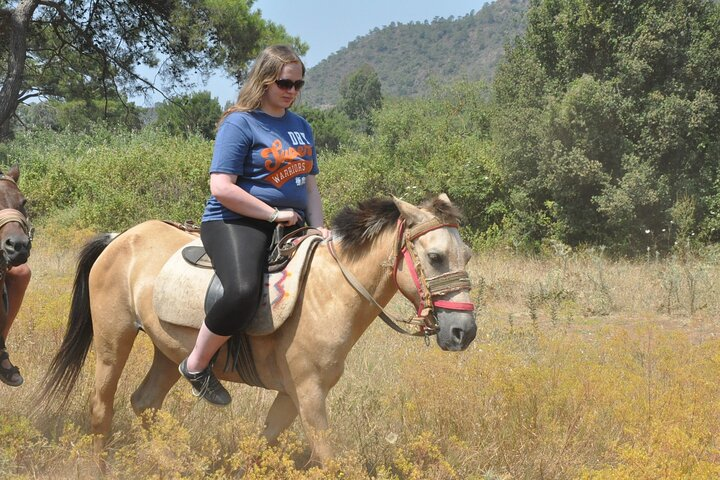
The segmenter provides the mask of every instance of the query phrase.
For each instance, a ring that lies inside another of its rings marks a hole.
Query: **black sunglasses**
[[[294,87],[296,91],[300,91],[305,84],[305,80],[300,80],[294,81],[287,79],[279,79],[275,80],[275,84],[282,90],[290,91]]]

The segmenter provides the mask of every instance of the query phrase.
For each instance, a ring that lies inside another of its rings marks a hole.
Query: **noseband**
[[[6,225],[14,222],[20,224],[25,234],[31,239],[31,235],[32,229],[26,217],[19,211],[11,208],[8,208],[0,210],[0,229]]]
[[[472,303],[441,300],[435,298],[453,292],[470,290],[471,284],[467,272],[458,270],[431,277],[425,276],[414,242],[423,235],[440,228],[458,228],[457,224],[442,223],[438,218],[434,217],[407,230],[405,220],[399,219],[397,224],[395,244],[392,263],[392,277],[396,286],[406,298],[415,304],[417,314],[409,319],[400,322],[418,326],[419,332],[411,333],[402,328],[375,300],[352,274],[346,270],[336,255],[331,240],[327,242],[329,251],[338,264],[344,276],[355,290],[380,309],[380,318],[393,329],[401,333],[416,336],[428,336],[437,334],[439,327],[436,316],[436,308],[460,311],[471,312],[475,309]],[[407,267],[415,285],[419,299],[417,303],[402,291],[397,280],[397,273],[402,261]]]

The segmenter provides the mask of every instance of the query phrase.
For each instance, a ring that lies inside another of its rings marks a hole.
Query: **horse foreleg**
[[[328,423],[326,405],[326,400],[328,391],[322,388],[319,384],[313,383],[297,386],[298,409],[305,433],[311,445],[312,451],[310,461],[322,464],[334,455],[328,436]]]
[[[280,434],[292,424],[298,414],[297,408],[291,397],[287,393],[279,392],[271,406],[266,419],[263,435],[267,440],[270,445],[275,444]]]
[[[141,416],[147,409],[160,409],[167,394],[174,384],[176,383],[180,376],[176,364],[155,346],[154,353],[153,362],[143,381],[131,396],[131,405],[136,415]]]

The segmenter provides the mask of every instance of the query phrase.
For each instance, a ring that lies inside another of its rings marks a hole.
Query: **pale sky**
[[[468,14],[471,10],[479,11],[487,0],[317,0],[256,0],[253,5],[253,10],[260,10],[264,18],[285,27],[286,31],[293,36],[298,36],[309,45],[309,49],[303,60],[309,69],[356,38],[367,34],[376,27],[380,28],[393,22],[404,23],[427,20],[431,21],[436,17],[447,18],[451,16],[460,17]],[[207,85],[198,85],[197,90],[209,90],[212,96],[218,98],[222,107],[228,101],[234,101],[237,94],[237,88],[231,80],[218,73],[209,79]],[[133,99],[138,105],[144,103],[142,99]],[[160,97],[152,101],[163,101]]]

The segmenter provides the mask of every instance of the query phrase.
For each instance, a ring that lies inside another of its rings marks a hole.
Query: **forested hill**
[[[392,23],[388,26],[375,29],[365,36],[359,37],[309,70],[307,74],[308,84],[302,95],[303,103],[314,106],[334,105],[339,97],[339,87],[342,79],[364,64],[370,64],[376,71],[381,81],[383,96],[414,96],[426,91],[428,79],[450,80],[464,77],[472,79],[491,79],[498,63],[504,52],[504,45],[524,30],[529,0],[496,0],[462,17],[438,18],[431,20],[406,24]]]

